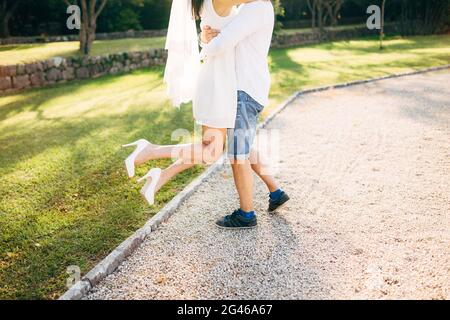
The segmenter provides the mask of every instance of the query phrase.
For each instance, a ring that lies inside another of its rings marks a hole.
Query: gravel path
[[[227,169],[216,174],[185,202],[170,220],[150,236],[136,252],[117,270],[92,291],[88,299],[344,299],[374,298],[379,299],[409,298],[450,300],[450,72],[446,71],[389,80],[302,96],[277,117],[268,127],[280,130],[281,148],[279,179],[292,198],[291,203],[276,216],[265,213],[267,193],[262,183],[256,180],[256,207],[259,212],[259,226],[256,230],[231,232],[214,228],[214,220],[238,207],[231,172]]]

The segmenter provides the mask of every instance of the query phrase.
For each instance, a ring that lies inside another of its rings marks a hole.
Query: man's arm
[[[244,5],[236,18],[220,31],[220,33],[204,47],[201,53],[201,58],[204,59],[219,55],[228,49],[236,47],[238,43],[259,30],[272,21],[269,19],[274,19],[273,12],[270,8],[270,6],[260,1],[257,1]]]

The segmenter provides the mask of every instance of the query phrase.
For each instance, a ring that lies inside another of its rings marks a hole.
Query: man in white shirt
[[[228,49],[234,47],[236,51],[236,67],[238,98],[238,104],[235,128],[228,131],[228,155],[231,161],[235,183],[240,199],[240,208],[233,213],[217,221],[217,226],[229,229],[253,228],[258,224],[254,210],[253,197],[253,177],[252,168],[266,183],[270,189],[269,212],[274,212],[289,200],[287,194],[276,185],[272,177],[262,175],[259,165],[250,163],[250,154],[256,131],[259,115],[269,101],[270,81],[270,73],[267,59],[271,42],[275,18],[273,4],[268,0],[259,0],[242,5],[238,16],[221,31],[205,28],[202,33],[202,39],[205,44],[200,56],[204,60],[219,55]]]

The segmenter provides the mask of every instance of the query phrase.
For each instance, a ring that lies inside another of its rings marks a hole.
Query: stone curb
[[[83,281],[79,281],[74,285],[59,298],[59,300],[81,300],[89,291],[92,287],[88,281],[81,280]]]
[[[167,221],[186,199],[190,197],[200,186],[204,182],[216,172],[222,168],[226,160],[226,155],[224,155],[197,178],[193,181],[176,196],[141,228],[138,230],[115,249],[105,258],[91,270],[78,282],[62,295],[58,300],[80,300],[94,287],[107,276],[115,271],[120,264],[140,245],[151,232],[156,230],[162,223]],[[405,73],[396,74],[378,78],[374,78],[327,86],[298,91],[275,109],[263,122],[258,125],[258,130],[265,128],[277,115],[298,98],[303,95],[362,84],[406,76],[414,75],[442,70],[449,69],[450,65],[436,67]]]
[[[162,223],[167,221],[170,217],[192,193],[194,193],[203,182],[207,180],[210,176],[223,167],[225,159],[225,157],[222,157],[185,188],[177,195],[160,211],[154,216],[141,228],[124,241],[105,258],[92,269],[78,282],[62,295],[58,300],[81,300],[86,294],[91,289],[107,276],[115,271],[120,264],[141,244],[150,233],[158,228]]]

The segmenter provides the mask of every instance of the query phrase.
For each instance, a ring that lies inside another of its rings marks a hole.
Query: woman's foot
[[[160,189],[161,185],[161,180],[162,170],[158,168],[157,168],[150,170],[146,175],[138,180],[138,182],[145,181],[145,184],[141,190],[140,193],[143,197],[148,203],[149,205],[153,205],[156,192]]]
[[[129,177],[134,177],[135,173],[135,167],[143,164],[148,161],[158,159],[162,156],[157,155],[157,151],[160,146],[153,144],[148,141],[144,139],[141,139],[133,143],[122,146],[127,147],[136,146],[135,151],[126,159],[125,164]]]
[[[130,178],[134,177],[135,173],[135,166],[140,164],[136,162],[136,160],[143,151],[150,145],[151,145],[148,141],[144,139],[140,139],[132,143],[121,146],[124,147],[130,147],[134,146],[136,147],[132,154],[129,155],[125,161],[125,167]]]

